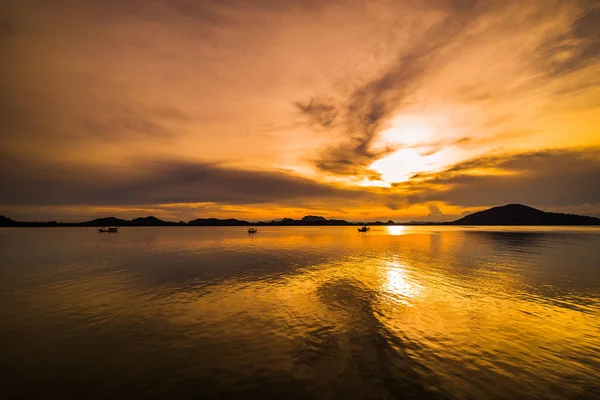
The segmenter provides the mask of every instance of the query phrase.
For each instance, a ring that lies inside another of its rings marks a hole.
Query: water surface
[[[23,228],[0,229],[2,315],[0,320],[3,390],[11,398],[191,398],[446,399],[573,399],[600,398],[600,228],[573,228],[375,227],[366,234],[358,234],[355,227],[269,227],[249,236],[244,228],[212,227],[130,228],[122,228],[118,234],[99,234],[90,228]]]

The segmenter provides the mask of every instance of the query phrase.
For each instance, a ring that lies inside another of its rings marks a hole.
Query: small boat
[[[358,232],[366,232],[370,230],[370,228],[365,225],[366,226],[364,226],[360,228],[358,228]]]
[[[251,234],[257,233],[259,231],[255,228],[248,228],[248,233]]]
[[[109,227],[108,229],[100,228],[98,228],[98,232],[101,233],[118,233],[118,227]]]

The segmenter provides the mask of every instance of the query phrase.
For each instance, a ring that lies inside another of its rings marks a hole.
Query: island
[[[405,225],[451,225],[492,226],[496,225],[541,226],[572,225],[576,226],[587,225],[600,225],[600,218],[570,214],[547,212],[520,204],[508,204],[473,213],[451,222],[423,222],[417,221],[405,222],[383,221],[365,222],[352,222],[336,219],[327,219],[321,216],[308,215],[298,220],[290,218],[276,219],[265,222],[253,222],[235,219],[200,218],[187,222],[181,221],[177,222],[165,221],[153,216],[144,217],[127,220],[114,217],[107,217],[81,222],[67,222],[45,221],[40,222],[18,221],[0,215],[0,227],[70,227],[131,226],[135,227],[152,226],[320,226]]]

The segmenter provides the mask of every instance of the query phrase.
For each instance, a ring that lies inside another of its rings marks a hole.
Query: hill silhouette
[[[200,218],[188,222],[188,225],[195,226],[245,226],[252,225],[250,222],[241,220],[233,219],[223,219],[223,220],[215,218],[208,218],[206,219]]]
[[[175,222],[165,221],[153,216],[146,216],[148,217],[143,217],[132,219],[134,220],[129,221],[128,225],[131,226],[169,226],[184,225],[186,224],[181,222],[177,223]]]
[[[182,225],[182,223],[173,222],[165,221],[153,216],[148,216],[146,217],[139,217],[129,221],[129,220],[120,219],[115,217],[111,217],[101,218],[93,220],[80,223],[76,223],[72,225],[79,226],[173,226]]]
[[[468,215],[458,220],[451,222],[452,225],[600,225],[600,219],[592,217],[568,214],[545,212],[531,207],[520,204],[507,204],[509,205],[500,206]]]
[[[4,216],[0,216],[0,226],[12,226],[16,221]]]
[[[600,219],[594,217],[569,214],[546,212],[527,206],[519,204],[507,204],[471,214],[452,222],[432,222],[416,221],[405,223],[396,223],[391,220],[384,222],[379,221],[371,222],[349,222],[344,220],[328,219],[321,216],[308,215],[299,220],[288,218],[273,220],[266,222],[252,222],[235,219],[200,218],[187,222],[175,222],[165,221],[153,216],[141,217],[130,220],[126,220],[114,217],[106,217],[78,223],[68,223],[52,221],[42,222],[32,222],[16,221],[4,216],[0,216],[0,227],[46,227],[73,226],[78,227],[119,226],[254,226],[320,226],[375,225],[496,225],[600,225]]]
[[[114,217],[107,217],[103,218],[100,218],[80,223],[80,225],[85,226],[124,226],[129,224],[129,221],[121,219]]]

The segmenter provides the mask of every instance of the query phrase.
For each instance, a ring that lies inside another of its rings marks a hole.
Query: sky
[[[302,0],[59,0],[53,1],[7,0],[0,7],[0,213],[15,219],[75,221],[111,215],[124,218],[152,215],[165,219],[186,221],[200,217],[266,220],[311,214],[350,220],[445,221],[499,204],[520,203],[547,210],[600,216],[600,2],[596,0],[567,1],[413,0],[334,1]]]

